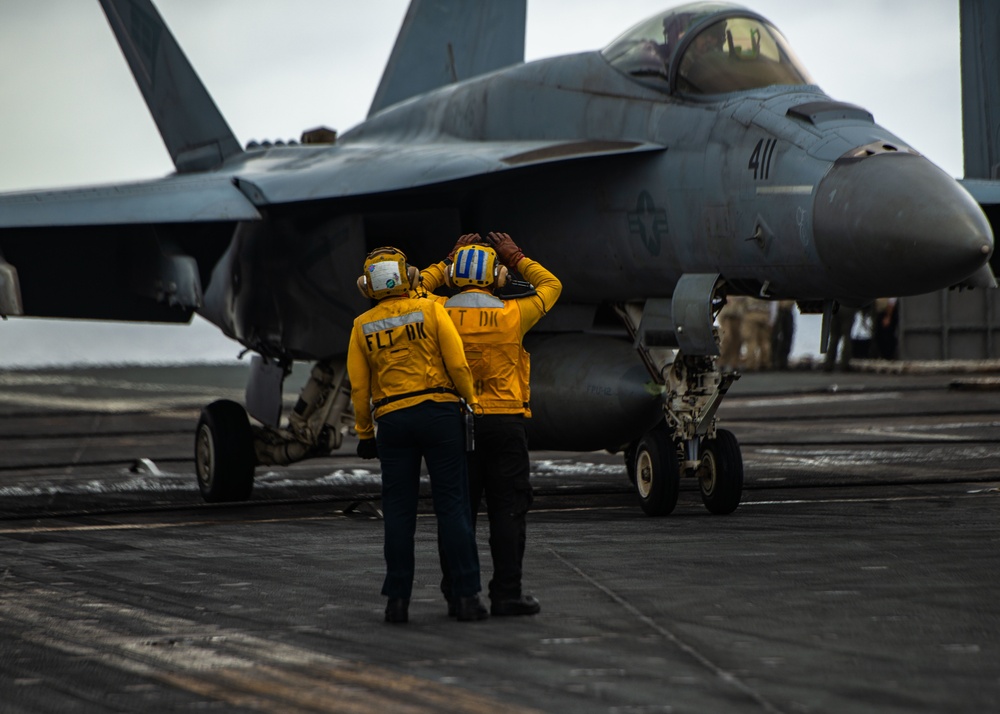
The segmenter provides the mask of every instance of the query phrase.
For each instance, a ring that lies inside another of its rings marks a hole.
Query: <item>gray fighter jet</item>
[[[840,305],[861,306],[880,296],[907,296],[947,287],[993,287],[991,224],[964,188],[859,107],[830,99],[811,79],[775,26],[751,10],[724,2],[695,2],[657,14],[628,30],[603,50],[524,63],[525,0],[412,0],[366,121],[340,136],[323,129],[306,132],[300,144],[240,146],[150,0],[100,0],[177,170],[150,182],[0,196],[0,314],[185,323],[196,311],[255,353],[245,405],[218,401],[205,407],[194,439],[198,480],[204,497],[212,501],[248,498],[257,465],[290,463],[337,449],[350,422],[344,359],[352,319],[368,305],[354,287],[365,255],[378,245],[398,245],[418,267],[439,260],[461,233],[505,230],[562,280],[563,299],[532,333],[532,448],[623,451],[644,512],[660,516],[674,509],[681,476],[698,478],[704,503],[715,514],[736,509],[744,482],[738,439],[716,423],[717,408],[737,374],[720,368],[716,315],[732,294],[797,300],[801,309],[831,315]],[[281,418],[281,384],[293,360],[316,362],[293,413]]]

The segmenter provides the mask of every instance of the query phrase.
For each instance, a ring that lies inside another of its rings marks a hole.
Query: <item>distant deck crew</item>
[[[447,259],[426,269],[422,286],[432,292],[445,284],[461,291],[443,303],[462,337],[467,361],[472,371],[478,405],[475,427],[475,448],[469,459],[471,509],[474,526],[481,500],[485,494],[490,531],[489,541],[494,571],[488,587],[493,616],[531,615],[540,611],[539,600],[522,592],[522,567],[526,541],[526,515],[533,500],[525,419],[530,416],[529,356],[523,346],[523,337],[553,306],[563,290],[560,281],[539,263],[527,258],[507,233],[489,233],[484,242],[477,233],[462,236]],[[510,272],[516,270],[534,286],[534,294],[504,300],[493,293],[506,285]],[[441,587],[446,598],[451,598],[447,566],[443,563],[446,574]]]
[[[897,298],[878,298],[873,305],[873,341],[875,348],[875,356],[880,359],[893,360],[897,358],[898,350],[898,339],[899,307]]]
[[[409,296],[420,277],[400,250],[388,246],[369,253],[357,285],[363,294],[379,303],[355,319],[348,349],[348,368],[359,443],[358,454],[363,458],[380,458],[382,469],[382,506],[384,518],[386,574],[381,593],[388,598],[385,614],[386,622],[407,622],[415,568],[414,549],[421,459],[425,460],[430,476],[434,509],[437,516],[441,552],[447,563],[456,611],[459,620],[485,619],[489,614],[477,595],[481,589],[478,555],[470,512],[464,430],[460,396],[473,406],[476,401],[472,379],[458,332],[441,304]]]
[[[793,346],[795,326],[795,316],[794,312],[795,302],[791,300],[779,300],[771,302],[771,345],[772,365],[775,370],[783,371],[789,369],[789,357]]]
[[[851,340],[851,332],[859,310],[843,305],[839,305],[833,314],[830,323],[829,345],[824,360],[824,371],[832,372],[837,361],[839,344],[839,359],[841,370],[846,372],[851,370],[851,361],[853,357],[853,346]]]
[[[721,352],[720,363],[723,368],[729,370],[736,370],[742,367],[742,357],[743,341],[741,325],[747,299],[743,296],[737,295],[729,295],[718,316],[720,328]]]
[[[757,298],[745,297],[740,327],[744,353],[741,363],[744,369],[751,371],[770,369],[771,365],[771,359],[772,325],[770,319],[770,306],[767,301]]]

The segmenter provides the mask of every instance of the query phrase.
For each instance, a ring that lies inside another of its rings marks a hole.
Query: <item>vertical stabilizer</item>
[[[391,105],[439,87],[486,73],[524,61],[526,14],[526,0],[412,0],[369,111],[369,116]]]
[[[965,179],[1000,179],[1000,4],[994,0],[960,0],[962,96]]]
[[[99,0],[174,164],[179,172],[208,170],[218,166],[228,157],[242,152],[240,145],[210,96],[150,0]]]

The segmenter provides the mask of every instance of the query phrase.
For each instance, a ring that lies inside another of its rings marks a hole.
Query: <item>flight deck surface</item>
[[[1000,391],[980,374],[750,373],[736,383],[720,410],[720,422],[741,441],[746,474],[742,505],[730,516],[713,516],[702,506],[696,482],[684,480],[677,510],[665,518],[646,518],[638,507],[619,454],[532,452],[535,503],[529,518],[524,588],[542,602],[539,616],[460,623],[448,618],[439,591],[434,521],[428,498],[422,499],[417,538],[417,575],[408,625],[384,624],[377,464],[356,459],[352,439],[336,455],[287,467],[259,468],[251,502],[221,506],[202,503],[193,475],[193,433],[200,407],[219,397],[239,399],[246,374],[239,368],[204,367],[10,371],[0,376],[0,706],[3,712],[217,711],[412,712],[980,712],[1000,709],[1000,549],[998,545]],[[483,513],[478,531],[485,586],[491,572]]]

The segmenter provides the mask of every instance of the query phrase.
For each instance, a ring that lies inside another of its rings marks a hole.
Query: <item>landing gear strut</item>
[[[618,311],[635,340],[636,346],[649,372],[664,390],[664,420],[625,449],[625,456],[629,474],[633,479],[641,508],[646,515],[661,516],[673,512],[678,499],[680,477],[698,478],[703,504],[712,514],[730,514],[739,506],[743,487],[743,464],[739,443],[731,431],[716,428],[716,413],[726,392],[740,374],[721,370],[718,364],[718,330],[713,327],[714,318],[725,301],[715,295],[722,284],[716,275],[714,280],[691,280],[687,285],[708,285],[703,304],[712,306],[705,316],[709,328],[673,323],[675,334],[701,334],[702,340],[681,340],[681,349],[670,347],[663,342],[649,344],[666,332],[662,329],[667,313],[686,315],[697,314],[693,309],[678,309],[668,301],[649,301],[643,306],[622,306]],[[674,302],[684,305],[685,296],[675,295]],[[684,354],[684,346],[697,354]],[[695,299],[689,294],[685,297],[689,302]]]

